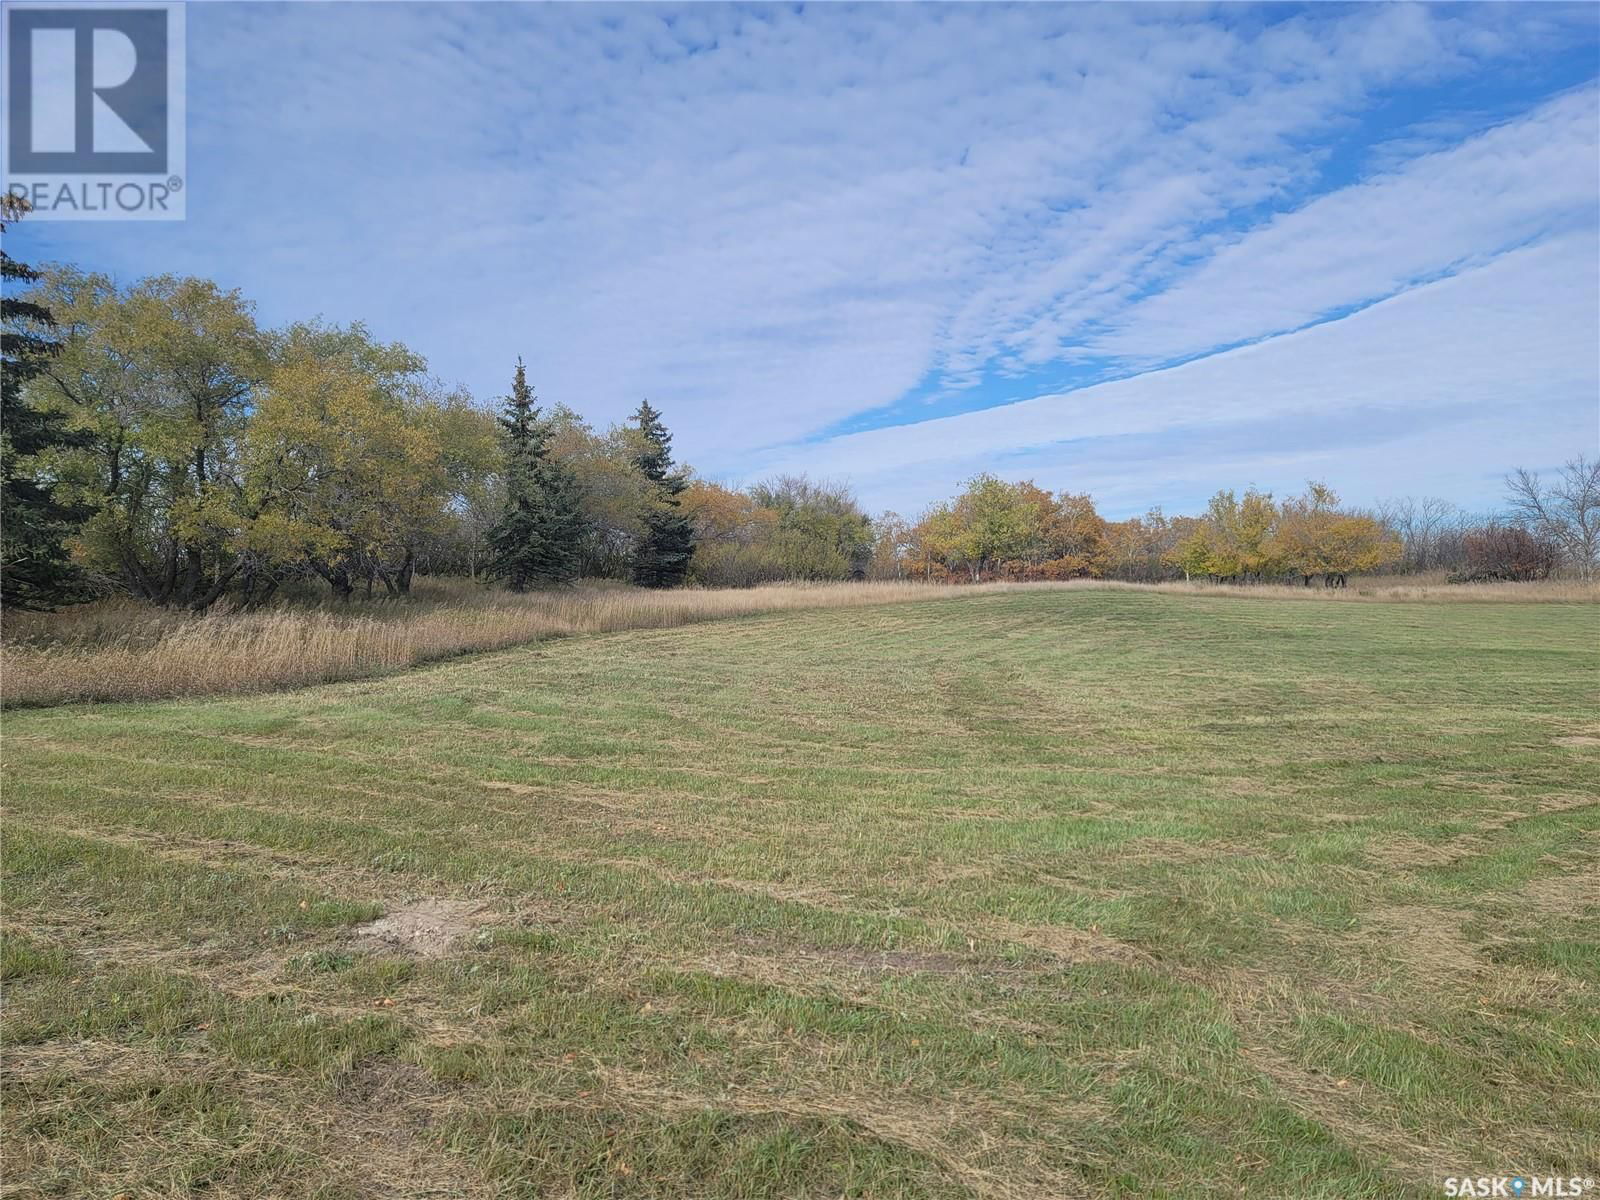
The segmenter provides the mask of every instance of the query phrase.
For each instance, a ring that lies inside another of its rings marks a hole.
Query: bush
[[[1559,560],[1558,549],[1552,542],[1521,527],[1508,525],[1487,525],[1468,532],[1463,539],[1467,569],[1451,577],[1453,582],[1486,580],[1525,581],[1547,578]]]

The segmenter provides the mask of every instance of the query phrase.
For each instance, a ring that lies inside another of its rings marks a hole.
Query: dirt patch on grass
[[[442,957],[447,954],[464,938],[487,920],[490,908],[482,902],[438,898],[418,900],[393,907],[378,919],[353,928],[355,947],[372,952],[403,953],[426,959]]]
[[[970,968],[973,964],[955,955],[937,952],[898,950],[873,951],[856,949],[811,952],[853,968],[870,972],[919,972],[945,976],[954,975]]]

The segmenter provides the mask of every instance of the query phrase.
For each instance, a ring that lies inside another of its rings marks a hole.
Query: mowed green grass
[[[5,718],[5,1195],[772,1197],[1438,1196],[1446,1174],[1600,1175],[1600,613],[1588,606],[1281,602],[1106,590],[1024,592],[569,639],[364,683],[245,699],[17,712]],[[430,960],[372,948],[359,923],[439,898],[480,906],[451,952]]]

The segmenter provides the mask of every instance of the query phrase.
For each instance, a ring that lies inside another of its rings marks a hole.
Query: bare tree
[[[1592,461],[1580,456],[1567,462],[1553,483],[1547,485],[1538,473],[1520,468],[1506,477],[1508,505],[1519,521],[1556,544],[1567,562],[1586,579],[1594,575],[1600,556],[1600,459]]]
[[[1437,497],[1404,497],[1384,501],[1373,515],[1399,537],[1405,550],[1396,568],[1407,573],[1461,565],[1461,532],[1466,523],[1466,515],[1460,507],[1450,501]]]

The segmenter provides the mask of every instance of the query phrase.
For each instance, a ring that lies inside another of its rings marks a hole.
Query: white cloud
[[[1593,226],[1600,195],[1600,92],[1586,87],[1459,146],[1419,158],[1397,171],[1323,196],[1233,240],[1178,283],[1127,310],[1112,323],[1112,331],[1091,341],[1093,351],[1159,363],[1300,327],[1336,309],[1388,296],[1414,283],[1556,231]]]
[[[1385,96],[1453,82],[1463,87],[1595,37],[1592,8],[1335,6],[1310,10],[1106,5],[809,7],[202,5],[190,9],[190,220],[172,228],[20,227],[23,238],[46,237],[89,267],[209,274],[260,298],[265,318],[366,319],[381,336],[403,338],[486,399],[505,388],[516,355],[526,356],[541,393],[607,422],[648,396],[666,410],[682,454],[709,470],[733,470],[759,452],[899,400],[926,380],[958,387],[986,372],[1029,373],[1099,345],[1137,360],[1291,328],[1332,305],[1364,301],[1570,220],[1588,153],[1592,199],[1594,90],[1452,150],[1477,124],[1446,130],[1441,154],[1408,163],[1398,142],[1383,157],[1393,174],[1320,199],[1324,154]],[[904,428],[882,436],[880,465],[912,460],[932,434]],[[1288,214],[1239,240],[1229,230],[1265,210]],[[1141,429],[1185,418],[1181,409],[1155,402]],[[1435,201],[1446,186],[1472,199],[1456,213]]]
[[[1205,491],[1259,469],[1255,482],[1283,487],[1320,462],[1331,481],[1372,485],[1369,449],[1356,464],[1319,446],[1315,422],[1353,411],[1372,424],[1377,442],[1387,421],[1400,431],[1394,442],[1405,445],[1420,414],[1433,424],[1441,452],[1407,458],[1405,476],[1366,494],[1453,489],[1467,476],[1482,481],[1515,464],[1513,454],[1544,462],[1594,448],[1600,433],[1600,361],[1596,340],[1600,312],[1600,241],[1585,232],[1509,253],[1485,266],[1418,288],[1340,320],[1131,379],[932,421],[844,436],[754,465],[754,472],[804,470],[849,479],[871,503],[920,503],[948,494],[965,476],[995,465],[1007,475],[1036,474],[1041,485],[1091,491],[1131,503],[1169,489],[1174,481],[1162,474],[1176,464],[1183,480],[1208,481]],[[1222,460],[1185,454],[1184,441],[1215,430],[1273,421],[1273,444]],[[1116,439],[1165,434],[1170,465],[1148,460],[1135,474],[1117,460]],[[1468,446],[1441,431],[1492,427],[1502,432]],[[1096,462],[1095,442],[1107,447],[1105,462]],[[1294,422],[1305,422],[1308,431],[1296,437]]]

